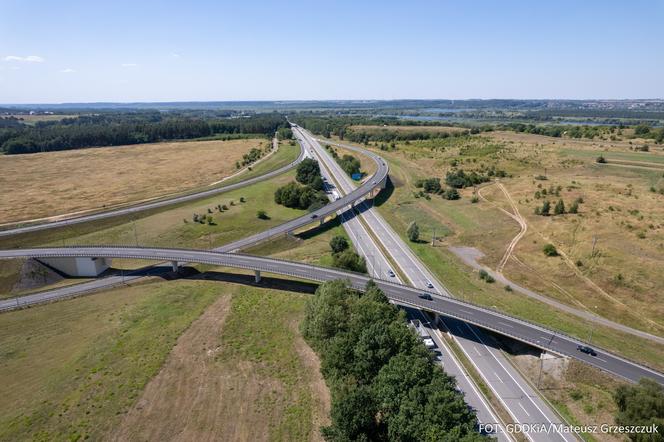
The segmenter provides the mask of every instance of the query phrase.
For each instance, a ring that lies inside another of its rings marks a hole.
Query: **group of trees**
[[[445,189],[442,188],[439,178],[435,177],[429,177],[431,178],[420,179],[414,182],[417,188],[422,188],[424,193],[431,194],[437,194],[441,195],[444,199],[451,200],[456,200],[460,198],[460,195],[456,189],[452,187]]]
[[[462,394],[455,391],[455,380],[434,364],[430,353],[405,323],[403,314],[388,302],[384,294],[371,282],[363,295],[351,289],[342,280],[322,284],[307,304],[302,329],[304,336],[321,357],[321,370],[332,392],[331,425],[322,429],[324,437],[329,441],[368,440],[440,441],[467,441],[486,440],[476,430],[477,421],[473,411],[464,403]]]
[[[288,121],[280,114],[258,114],[241,118],[207,118],[149,112],[119,112],[94,115],[82,115],[76,118],[66,118],[60,121],[41,122],[33,126],[24,125],[0,129],[0,150],[8,154],[18,154],[83,148],[147,143],[167,140],[199,138],[227,134],[258,134],[270,136],[279,128],[288,127]]]
[[[252,148],[249,152],[244,154],[241,163],[240,161],[236,162],[236,168],[239,169],[240,167],[249,165],[253,163],[259,159],[263,156],[265,152],[269,152],[272,147],[268,146],[265,151],[259,148]]]
[[[327,198],[324,192],[315,190],[310,186],[301,185],[295,182],[291,182],[275,190],[274,198],[276,203],[291,208],[313,211],[321,207],[327,203]]]
[[[618,409],[615,420],[618,425],[635,425],[644,426],[655,425],[659,427],[659,434],[639,434],[635,433],[629,435],[630,439],[634,441],[664,441],[664,435],[662,435],[662,428],[664,428],[664,387],[660,384],[651,379],[643,378],[635,385],[622,385],[618,387],[614,394],[614,399]]]
[[[301,184],[309,186],[315,190],[323,190],[323,181],[322,181],[319,163],[315,160],[310,158],[306,158],[299,163],[296,169],[296,180]]]
[[[448,171],[446,175],[445,181],[448,186],[459,189],[473,186],[490,181],[490,177],[488,174],[480,173],[473,171],[467,173],[462,169],[453,169],[455,170]]]
[[[277,189],[275,193],[275,202],[290,208],[307,209],[312,212],[325,205],[329,201],[323,191],[323,182],[320,173],[320,168],[318,162],[312,159],[308,158],[302,161],[297,167],[296,172],[296,178],[297,182],[291,182]]]
[[[566,213],[577,214],[579,209],[579,205],[583,202],[583,198],[576,198],[567,210],[563,200],[564,199],[559,199],[556,203],[553,209],[553,215],[562,215]],[[535,215],[547,216],[551,215],[551,204],[548,200],[544,200],[542,206],[537,206],[534,211]]]

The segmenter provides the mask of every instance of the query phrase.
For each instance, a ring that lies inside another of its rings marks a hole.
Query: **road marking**
[[[514,328],[514,326],[510,324],[504,323],[506,322],[499,321],[497,322],[511,328]]]
[[[478,347],[473,346],[473,348],[478,355],[481,356],[482,356],[481,352],[476,348]]]
[[[459,311],[461,311],[465,313],[473,315],[474,313],[471,311],[470,311],[463,309],[459,308]]]
[[[499,381],[504,384],[504,382],[498,375],[494,370],[494,374]]]
[[[520,402],[518,404],[527,415],[529,417],[530,415]]]

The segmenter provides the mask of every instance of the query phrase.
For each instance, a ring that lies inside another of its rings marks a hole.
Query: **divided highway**
[[[492,345],[481,329],[475,329],[470,337],[454,328],[451,336],[461,350],[509,414],[515,423],[545,423],[555,426],[564,423],[505,357],[501,350]],[[382,246],[377,249],[382,250],[391,257],[399,271],[411,286],[424,290],[430,289],[438,295],[452,297],[449,292],[416,256],[410,248],[388,224],[375,208],[369,207],[368,202],[362,201],[356,204],[366,225],[373,233],[374,241]],[[341,185],[344,192],[354,189],[354,184],[336,162],[309,133],[303,130],[297,130],[298,134],[303,137],[318,155],[321,162],[333,172],[336,181]],[[466,386],[463,390],[466,394],[466,400],[477,409],[479,421],[485,423],[498,422],[483,399],[475,397],[476,392]],[[568,441],[577,440],[574,436],[554,433],[548,434],[526,435],[531,441]],[[446,352],[446,360],[456,363],[457,356],[447,349],[441,338],[439,348]],[[370,152],[346,145],[340,145],[370,156],[375,160],[378,156]],[[449,364],[448,371],[454,372],[458,379],[463,374],[455,365]],[[503,440],[508,438],[508,434],[497,434],[498,438]],[[397,278],[388,273],[378,278]],[[446,321],[451,319],[443,317],[443,326],[450,328]]]
[[[296,262],[232,253],[179,249],[101,246],[75,246],[73,247],[33,248],[10,250],[0,250],[0,259],[31,258],[84,257],[121,258],[200,263],[233,268],[246,269],[322,282],[340,279],[348,280],[353,289],[363,290],[368,282],[373,279],[389,299],[397,303],[461,320],[512,338],[531,344],[536,347],[558,354],[575,358],[632,382],[636,382],[643,377],[650,377],[664,386],[664,374],[658,372],[604,351],[598,351],[597,356],[590,356],[578,351],[576,347],[584,342],[555,331],[459,299],[443,297],[429,291],[433,298],[430,302],[419,297],[423,290],[351,272]]]

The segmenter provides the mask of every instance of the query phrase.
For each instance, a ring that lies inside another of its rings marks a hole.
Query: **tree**
[[[578,213],[578,209],[579,203],[575,200],[572,204],[569,209],[569,213],[576,214]]]
[[[614,394],[614,399],[618,408],[617,414],[615,418],[618,425],[658,425],[660,429],[664,427],[664,387],[651,379],[642,378],[637,385],[623,385],[619,386]],[[659,435],[645,434],[629,434],[630,439],[634,441],[662,441],[664,438],[661,433]]]
[[[558,253],[554,245],[549,243],[550,244],[546,244],[543,248],[543,251],[545,255],[551,257],[558,256]]]
[[[543,216],[548,216],[550,212],[550,202],[547,200],[545,200],[541,208],[540,213]]]
[[[420,234],[419,227],[416,222],[412,221],[409,225],[406,232],[408,237],[411,242],[417,242]]]
[[[264,210],[258,210],[257,213],[257,218],[260,219],[265,220],[269,219],[269,217],[266,211]]]
[[[365,260],[352,250],[348,249],[347,250],[333,255],[333,265],[339,268],[361,273],[366,273],[367,269]]]
[[[339,235],[335,235],[330,241],[330,246],[334,254],[335,253],[339,253],[344,251],[349,248],[349,244],[347,240],[344,236]]]
[[[296,180],[300,183],[306,185],[312,184],[315,179],[318,178],[320,179],[320,169],[319,165],[317,161],[311,158],[306,158],[297,165],[296,171]]]
[[[565,213],[565,207],[564,203],[562,199],[559,199],[554,208],[554,214],[557,215],[561,215]]]

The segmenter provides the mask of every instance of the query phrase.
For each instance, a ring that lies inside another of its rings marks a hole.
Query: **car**
[[[394,272],[390,269],[387,272],[387,273],[390,277],[394,277],[396,276]]]
[[[429,281],[427,281],[427,288],[431,288],[430,289],[434,288],[434,285]]]
[[[442,362],[443,360],[443,356],[441,352],[437,350],[435,351],[434,352],[434,359],[439,362]]]
[[[319,216],[316,214],[314,214],[310,217],[313,219],[317,218]]]
[[[577,348],[577,350],[583,353],[587,354],[591,356],[596,356],[597,354],[594,349],[588,346],[584,345],[578,345]]]
[[[437,348],[437,347],[433,339],[429,338],[424,338],[423,341],[426,347],[430,349]]]
[[[432,301],[433,299],[431,295],[427,293],[421,293],[423,294],[419,294],[418,297],[425,300]]]

